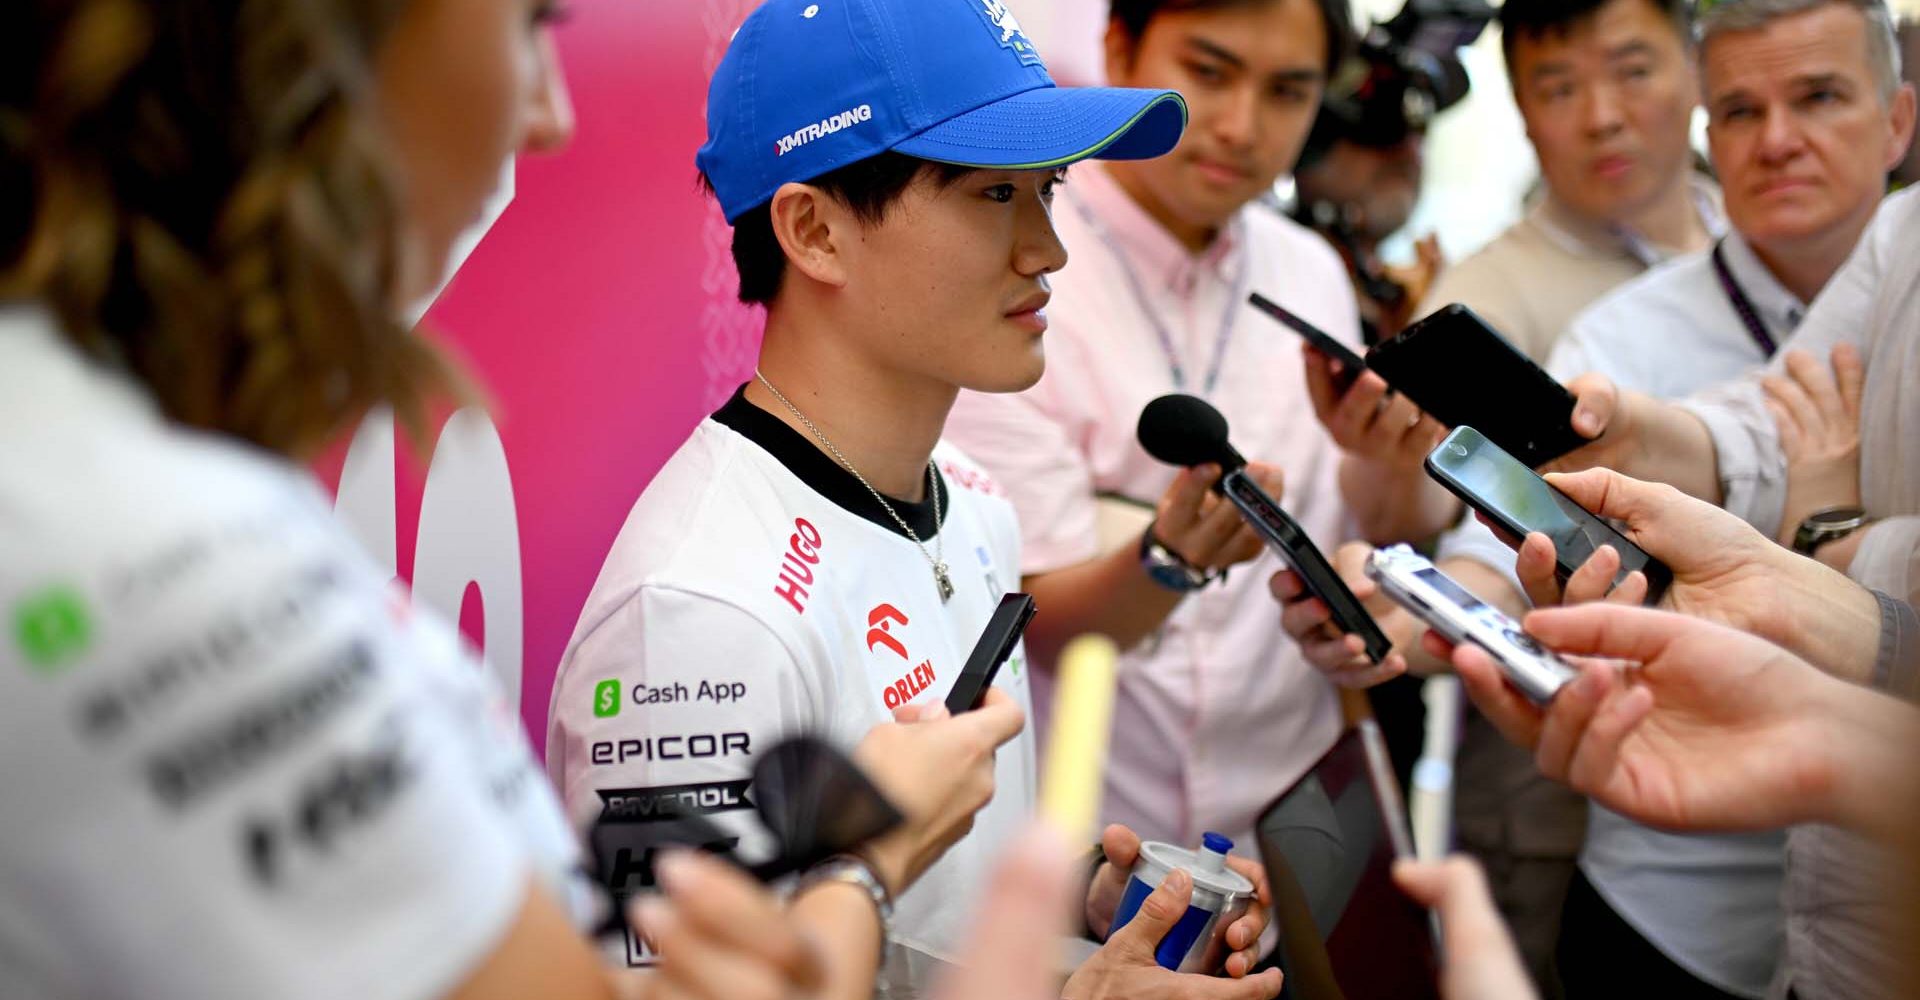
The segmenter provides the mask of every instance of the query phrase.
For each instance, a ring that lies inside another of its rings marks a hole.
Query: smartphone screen
[[[1558,574],[1563,580],[1579,567],[1602,545],[1612,545],[1622,558],[1616,584],[1636,569],[1646,574],[1650,587],[1648,603],[1656,602],[1671,580],[1670,571],[1614,528],[1580,506],[1474,428],[1460,426],[1429,454],[1426,464],[1429,474],[1517,540],[1536,530],[1548,536],[1555,544]]]
[[[1468,308],[1455,303],[1411,325],[1398,336],[1375,347],[1367,356],[1368,366],[1427,413],[1448,427],[1472,426],[1533,469],[1587,443],[1571,426],[1575,397]]]

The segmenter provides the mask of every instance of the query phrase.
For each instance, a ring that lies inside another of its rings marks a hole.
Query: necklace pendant
[[[943,562],[937,562],[934,567],[934,574],[939,594],[943,604],[949,601],[955,593],[955,589],[950,577],[948,566]]]

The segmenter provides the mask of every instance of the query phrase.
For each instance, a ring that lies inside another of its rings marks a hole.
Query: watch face
[[[1174,590],[1184,591],[1196,589],[1196,583],[1185,568],[1175,565],[1159,563],[1147,566],[1148,574],[1159,584]]]
[[[1809,524],[1822,527],[1849,525],[1859,520],[1864,514],[1863,509],[1856,507],[1845,507],[1843,508],[1831,508],[1815,512],[1807,518]]]

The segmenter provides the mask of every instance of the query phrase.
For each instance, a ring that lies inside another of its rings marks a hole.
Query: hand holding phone
[[[1300,575],[1309,590],[1329,607],[1340,630],[1362,637],[1369,658],[1382,663],[1391,651],[1391,643],[1308,535],[1247,472],[1247,460],[1230,444],[1225,416],[1203,400],[1181,393],[1156,398],[1143,411],[1136,434],[1147,453],[1168,464],[1190,467],[1211,463],[1218,464],[1224,473],[1213,489],[1236,507],[1245,521]]]
[[[1426,467],[1430,475],[1518,544],[1531,532],[1542,532],[1555,544],[1556,575],[1563,583],[1602,546],[1611,546],[1620,557],[1615,586],[1636,570],[1644,574],[1648,582],[1647,604],[1657,603],[1673,579],[1670,569],[1601,519],[1586,510],[1472,427],[1458,427],[1427,456]]]
[[[1341,364],[1342,370],[1336,377],[1336,389],[1343,394],[1367,368],[1367,361],[1346,345],[1319,328],[1256,291],[1249,296],[1249,304],[1302,337],[1317,351],[1326,357]]]
[[[1589,443],[1573,426],[1576,397],[1467,307],[1455,303],[1439,310],[1369,351],[1367,365],[1441,424],[1453,429],[1470,425],[1532,469]]]

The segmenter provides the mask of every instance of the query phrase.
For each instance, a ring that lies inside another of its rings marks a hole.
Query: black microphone
[[[1222,475],[1211,488],[1234,506],[1248,524],[1300,575],[1308,591],[1327,603],[1335,624],[1344,632],[1361,635],[1371,660],[1383,663],[1392,644],[1303,529],[1247,472],[1247,461],[1228,441],[1228,423],[1221,413],[1205,401],[1189,395],[1173,394],[1156,398],[1144,408],[1137,426],[1137,439],[1150,456],[1165,463],[1189,468],[1210,463],[1221,465]]]
[[[1227,474],[1244,468],[1248,461],[1229,443],[1229,423],[1218,410],[1202,399],[1187,394],[1170,394],[1154,399],[1143,410],[1137,425],[1137,438],[1149,455],[1165,463],[1189,468],[1210,463],[1221,465],[1223,483]],[[1218,492],[1223,487],[1217,482],[1213,488]]]

